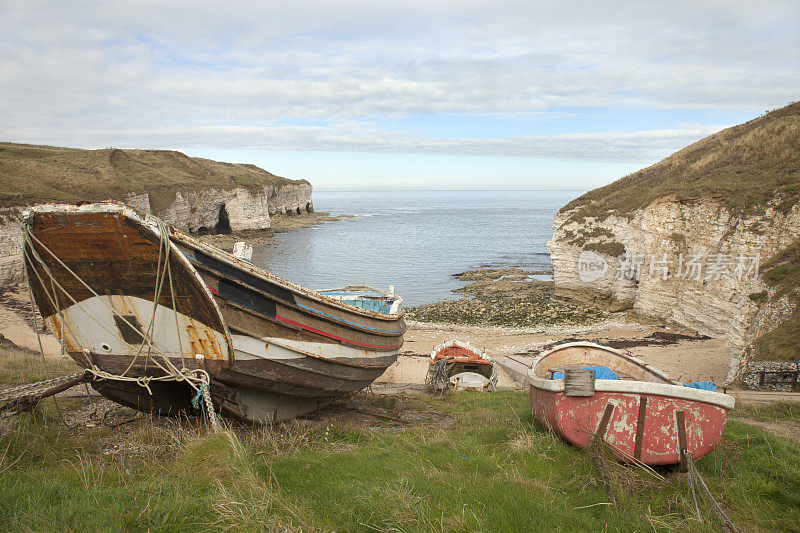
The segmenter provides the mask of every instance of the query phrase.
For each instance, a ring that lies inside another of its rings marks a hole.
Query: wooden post
[[[683,410],[676,411],[676,415],[678,434],[678,445],[680,457],[680,471],[685,473],[688,469],[688,463],[687,456],[688,448],[685,424],[685,415]]]
[[[605,409],[602,417],[595,434],[594,439],[598,440],[602,440],[604,436],[613,413],[615,407],[612,403],[608,403]]]
[[[636,460],[641,459],[644,429],[646,414],[647,396],[642,396],[640,400],[635,438],[634,457]]]

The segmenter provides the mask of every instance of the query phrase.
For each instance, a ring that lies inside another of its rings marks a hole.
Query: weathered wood
[[[163,236],[164,227],[140,216],[118,204],[106,203],[81,206],[46,206],[33,208],[25,222],[35,239],[26,242],[26,267],[37,303],[50,329],[60,337],[62,332],[71,357],[81,366],[93,364],[113,375],[127,371],[127,377],[161,377],[164,373],[148,356],[168,358],[176,368],[203,369],[211,376],[213,402],[226,413],[253,421],[274,422],[311,411],[368,385],[395,361],[406,329],[398,298],[386,293],[387,300],[398,303],[391,315],[363,309],[281,279],[206,244],[171,229]],[[151,382],[152,396],[137,383],[109,379],[92,385],[106,397],[138,409],[172,414],[190,409],[191,390],[184,384],[166,381]],[[171,280],[165,280],[157,305],[152,305],[158,280],[164,273],[165,237],[169,239]],[[50,275],[76,302],[53,288]],[[153,323],[147,339],[142,337]]]
[[[641,459],[644,429],[646,418],[646,413],[647,397],[642,395],[639,404],[634,450],[634,459]]]
[[[686,455],[688,451],[687,437],[685,423],[685,414],[683,410],[676,410],[676,418],[678,433],[678,444],[680,456],[680,471],[684,472],[688,471],[688,459]]]
[[[41,400],[67,390],[79,384],[89,380],[86,373],[72,379],[53,386],[41,392],[18,398],[0,406],[0,412],[7,411],[21,412],[29,410],[36,406]]]
[[[595,384],[594,371],[590,369],[567,368],[564,371],[565,376],[564,381],[564,392],[565,396],[588,397],[594,396],[595,392],[594,386]]]
[[[608,403],[605,409],[602,417],[597,429],[595,433],[594,439],[598,440],[602,440],[604,436],[611,418],[613,414],[614,409],[614,405],[612,403]]]

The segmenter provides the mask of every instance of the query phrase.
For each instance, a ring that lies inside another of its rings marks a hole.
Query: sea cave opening
[[[230,234],[231,230],[228,212],[225,205],[221,205],[219,211],[217,224],[214,228],[214,233],[219,234]]]

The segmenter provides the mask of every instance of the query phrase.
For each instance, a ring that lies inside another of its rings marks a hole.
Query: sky
[[[252,163],[285,177],[309,179],[317,190],[378,189],[590,189],[636,171],[705,136],[800,99],[800,0],[724,1],[450,1],[357,2],[339,1],[246,2],[162,1],[109,2],[0,0],[0,140],[85,148],[163,148],[222,161]]]

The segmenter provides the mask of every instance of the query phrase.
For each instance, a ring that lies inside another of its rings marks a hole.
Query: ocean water
[[[314,191],[314,209],[336,215],[348,214],[356,217],[276,235],[278,244],[255,249],[253,262],[281,277],[314,289],[322,289],[363,283],[386,290],[391,284],[404,299],[404,305],[411,306],[460,297],[450,291],[465,284],[453,278],[452,274],[487,265],[493,267],[516,266],[550,270],[551,264],[546,244],[552,236],[552,218],[559,209],[584,191]]]

